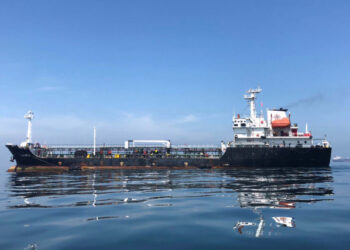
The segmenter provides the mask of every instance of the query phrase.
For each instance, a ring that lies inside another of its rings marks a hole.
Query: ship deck
[[[126,148],[122,145],[107,145],[97,145],[95,148],[90,145],[62,145],[40,146],[35,146],[30,150],[36,156],[44,158],[75,158],[79,157],[88,158],[130,158],[134,157],[145,158],[169,158],[167,157],[176,158],[218,158],[222,156],[222,152],[220,147],[213,145],[173,145],[169,148],[156,146],[142,145],[135,147]]]

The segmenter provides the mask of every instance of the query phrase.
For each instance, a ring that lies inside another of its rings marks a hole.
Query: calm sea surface
[[[0,173],[1,186],[0,201],[0,249],[125,249],[135,248],[150,249],[184,249],[197,248],[204,249],[223,248],[240,249],[244,248],[289,249],[349,249],[350,241],[350,165],[341,164],[326,168],[268,169],[164,170],[87,171],[64,173]]]

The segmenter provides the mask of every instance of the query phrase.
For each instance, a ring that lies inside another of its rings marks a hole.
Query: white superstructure
[[[287,110],[282,108],[278,109],[267,109],[267,118],[266,121],[262,114],[257,115],[255,102],[257,95],[262,91],[261,87],[257,89],[250,89],[247,91],[248,95],[244,95],[244,99],[248,101],[250,109],[250,116],[241,117],[239,114],[233,116],[233,122],[234,140],[227,145],[232,147],[239,146],[263,146],[294,147],[309,147],[313,145],[313,138],[307,127],[305,132],[302,133],[298,132],[298,128],[297,124],[291,124],[290,115]],[[325,140],[322,141],[322,146],[329,146],[329,143]]]

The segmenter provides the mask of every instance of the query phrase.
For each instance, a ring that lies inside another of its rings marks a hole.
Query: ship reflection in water
[[[240,235],[243,234],[243,228],[249,227],[248,232],[253,236],[252,227],[255,231],[255,237],[260,237],[264,234],[265,220],[261,210],[264,208],[277,209],[276,214],[280,213],[280,209],[296,209],[298,203],[313,203],[328,200],[332,200],[333,190],[331,184],[333,181],[330,168],[326,168],[302,169],[271,170],[266,170],[261,169],[256,172],[260,173],[250,177],[248,173],[244,176],[237,176],[236,181],[241,184],[241,190],[237,190],[238,194],[238,201],[241,207],[245,207],[252,208],[253,212],[257,215],[257,222],[243,221],[238,221],[233,229],[238,231]],[[293,217],[279,216],[272,217],[276,227],[285,227],[294,228],[296,225]],[[270,224],[269,234],[273,231],[273,224]]]
[[[283,232],[296,229],[298,222],[293,211],[310,206],[314,206],[318,203],[333,200],[333,180],[331,168],[262,169],[218,169],[198,170],[194,169],[174,170],[130,170],[108,171],[94,171],[62,173],[23,173],[11,174],[8,185],[10,200],[8,209],[35,208],[51,208],[90,207],[91,211],[103,206],[111,206],[111,210],[94,210],[106,214],[87,213],[83,220],[88,223],[104,220],[124,220],[137,217],[137,211],[148,209],[169,209],[162,216],[163,220],[167,221],[168,216],[179,213],[178,217],[181,221],[181,214],[190,213],[183,223],[191,223],[190,218],[196,217],[197,221],[202,219],[201,214],[213,212],[213,221],[223,208],[226,214],[221,214],[223,226],[229,219],[231,226],[227,229],[237,237],[255,237],[270,236],[280,229],[285,228]],[[124,206],[132,206],[132,210],[120,209]],[[156,216],[159,211],[149,216]]]

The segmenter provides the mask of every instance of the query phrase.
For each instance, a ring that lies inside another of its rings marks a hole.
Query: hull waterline
[[[331,155],[331,148],[316,147],[310,148],[295,148],[281,147],[271,148],[267,147],[263,148],[250,147],[234,148],[227,148],[226,152],[220,157],[216,158],[180,158],[160,156],[158,157],[149,157],[139,158],[141,157],[111,158],[98,157],[92,158],[61,158],[39,157],[33,154],[29,148],[22,148],[16,145],[7,145],[7,147],[13,155],[13,159],[17,162],[16,166],[17,170],[28,170],[32,169],[51,170],[74,170],[103,169],[152,168],[195,168],[236,167],[320,167],[329,166]]]

